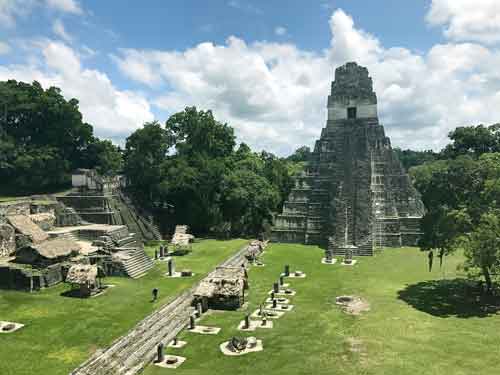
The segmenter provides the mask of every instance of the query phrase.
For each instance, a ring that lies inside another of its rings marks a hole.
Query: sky
[[[85,121],[93,125],[97,135],[123,145],[128,135],[147,121],[158,120],[163,123],[170,115],[189,106],[212,110],[217,119],[233,126],[239,142],[247,142],[256,152],[265,149],[283,157],[302,145],[313,146],[326,122],[326,103],[335,68],[349,61],[355,61],[368,68],[378,97],[379,117],[394,145],[402,148],[438,150],[448,142],[447,135],[455,126],[500,123],[500,0],[376,0],[205,0],[0,0],[0,80],[38,81],[45,87],[58,86],[66,98],[77,98]]]

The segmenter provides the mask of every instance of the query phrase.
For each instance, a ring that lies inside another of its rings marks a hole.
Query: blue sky
[[[86,120],[94,125],[97,134],[119,143],[144,122],[156,119],[163,121],[172,113],[189,105],[213,109],[216,117],[234,126],[239,139],[248,143],[255,149],[267,149],[283,156],[302,144],[312,145],[325,123],[325,103],[335,67],[352,60],[368,67],[373,78],[379,99],[379,115],[395,145],[420,149],[439,148],[446,144],[446,133],[456,126],[500,121],[500,73],[493,68],[500,60],[500,2],[493,0],[416,0],[412,1],[386,0],[373,1],[345,0],[244,1],[240,0],[127,1],[109,0],[0,0],[0,79],[39,80],[44,86],[58,85],[67,97],[78,97]]]

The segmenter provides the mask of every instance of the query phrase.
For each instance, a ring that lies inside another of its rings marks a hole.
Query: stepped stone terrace
[[[280,242],[295,242],[320,245],[333,255],[341,255],[351,251],[355,255],[373,255],[373,247],[408,246],[416,245],[420,234],[420,220],[424,213],[424,207],[419,195],[412,185],[409,177],[392,149],[390,141],[378,119],[377,98],[367,69],[351,62],[336,69],[328,101],[328,119],[304,172],[295,177],[295,185],[284,206],[282,214],[277,216],[271,239]]]

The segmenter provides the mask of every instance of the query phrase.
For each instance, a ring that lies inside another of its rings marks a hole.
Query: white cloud
[[[12,27],[16,24],[16,20],[19,16],[23,16],[29,13],[34,4],[34,0],[0,0],[0,27]]]
[[[66,98],[77,98],[80,103],[80,109],[86,121],[93,124],[97,135],[118,141],[122,141],[127,136],[146,121],[151,121],[154,117],[146,98],[135,92],[119,90],[112,84],[107,75],[99,71],[82,67],[79,55],[71,48],[60,42],[48,40],[42,40],[33,44],[33,49],[40,49],[41,57],[37,59],[31,59],[32,63],[24,65],[18,65],[0,66],[0,80],[14,79],[29,82],[37,79],[44,87],[55,86],[60,87]]]
[[[287,34],[287,30],[286,28],[282,26],[277,26],[279,27],[276,27],[274,31],[277,36],[285,36]]]
[[[11,49],[10,45],[8,43],[0,41],[0,55],[2,55],[10,53]]]
[[[251,4],[244,0],[230,0],[227,5],[233,8],[251,13],[257,14],[261,14],[263,13],[262,9],[259,8],[254,5]]]
[[[46,0],[48,6],[63,12],[77,14],[83,14],[83,11],[78,1],[74,0]]]
[[[426,18],[431,25],[437,25],[444,26],[444,35],[451,40],[460,41],[477,41],[488,44],[500,42],[500,1],[496,0],[432,0],[431,6]]]
[[[72,37],[66,30],[63,23],[60,19],[58,19],[54,21],[52,29],[55,34],[64,40],[68,42],[72,42],[73,38]]]
[[[394,145],[422,149],[442,147],[447,141],[447,133],[456,126],[498,122],[500,118],[500,73],[496,68],[500,62],[500,51],[472,43],[453,43],[436,45],[423,55],[398,46],[394,48],[385,47],[375,36],[356,27],[352,18],[340,9],[332,14],[330,22],[332,36],[330,48],[323,53],[312,53],[301,50],[292,44],[261,42],[249,44],[235,37],[230,37],[225,44],[202,43],[184,51],[137,50],[131,49],[121,50],[119,56],[114,57],[121,71],[130,78],[148,85],[164,84],[170,89],[154,100],[154,104],[171,112],[183,109],[187,105],[213,109],[217,117],[235,127],[239,139],[249,143],[257,149],[265,148],[283,155],[304,144],[312,145],[326,122],[326,101],[335,67],[353,60],[369,68],[378,96],[380,117]]]

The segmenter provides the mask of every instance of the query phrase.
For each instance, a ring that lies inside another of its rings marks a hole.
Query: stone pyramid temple
[[[294,242],[321,245],[332,255],[344,254],[351,248],[353,255],[372,255],[375,247],[414,246],[420,236],[420,220],[424,213],[424,207],[419,195],[391,147],[390,141],[378,119],[377,108],[377,98],[367,69],[351,62],[336,69],[335,80],[331,86],[331,94],[328,98],[328,119],[304,172],[295,178],[295,185],[284,206],[282,214],[277,216],[271,238],[277,242]]]

